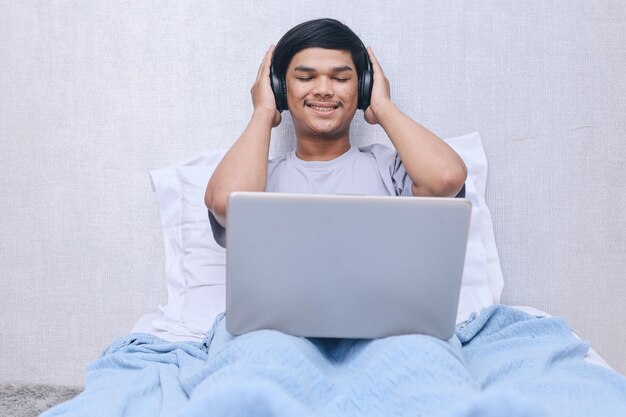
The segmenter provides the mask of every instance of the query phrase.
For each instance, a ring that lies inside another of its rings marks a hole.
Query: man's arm
[[[372,51],[368,47],[368,52],[373,65],[374,79],[371,103],[365,112],[365,118],[368,123],[381,125],[387,134],[398,153],[401,160],[407,172],[413,183],[412,192],[414,196],[456,196],[463,187],[467,174],[467,169],[463,161],[455,151],[441,139],[403,113],[391,100],[389,83]]]
[[[214,216],[216,221],[222,226],[226,227],[227,198],[232,191],[264,191],[266,186],[271,129],[279,124],[281,120],[280,114],[276,109],[275,100],[271,88],[269,74],[272,54],[275,47],[271,46],[265,56],[258,73],[255,83],[251,89],[254,111],[248,126],[222,159],[209,180],[205,194],[205,204]]]

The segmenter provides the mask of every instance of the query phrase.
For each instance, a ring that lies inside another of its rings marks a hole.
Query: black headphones
[[[363,44],[361,44],[363,51],[365,65],[361,73],[358,78],[358,100],[357,109],[365,110],[369,106],[371,97],[373,82],[373,74],[372,65],[367,50]],[[280,79],[276,74],[273,61],[270,67],[270,73],[271,85],[275,98],[277,110],[281,112],[288,109],[287,100],[286,82],[284,77]]]

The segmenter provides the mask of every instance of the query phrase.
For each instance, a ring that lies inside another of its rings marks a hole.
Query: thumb
[[[364,117],[367,123],[374,125],[378,124],[378,121],[373,112],[371,106],[369,106],[365,109],[364,113]]]
[[[281,123],[282,119],[281,113],[277,110],[276,110],[272,126],[273,128],[278,126]]]

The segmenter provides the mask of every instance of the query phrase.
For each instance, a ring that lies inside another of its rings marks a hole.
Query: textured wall
[[[626,207],[626,93],[625,5],[619,1],[504,1],[378,2],[216,2],[208,1],[132,2],[113,1],[0,2],[0,236],[0,382],[37,382],[82,384],[87,366],[113,338],[126,334],[138,317],[165,302],[164,257],[156,200],[150,188],[147,171],[181,161],[204,151],[231,145],[246,125],[252,110],[249,91],[266,48],[294,24],[316,17],[335,17],[347,23],[374,49],[392,85],[393,98],[404,111],[444,138],[480,130],[490,165],[488,195],[506,283],[504,302],[534,306],[565,318],[611,365],[626,373],[625,285]],[[364,124],[358,112],[353,128],[355,143],[387,142],[382,129]],[[289,117],[273,134],[272,154],[288,150],[292,145]]]

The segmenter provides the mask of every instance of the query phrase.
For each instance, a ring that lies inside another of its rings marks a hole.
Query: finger
[[[259,70],[259,72],[258,76],[262,79],[269,78],[270,68],[274,49],[274,45],[270,45],[270,47],[266,53],[262,64]]]
[[[373,52],[371,47],[367,47],[368,54],[372,63],[374,72],[374,74],[378,73],[384,76],[384,73],[378,61]]]
[[[258,70],[257,75],[257,80],[261,78],[263,73],[266,66],[269,70],[269,66],[271,63],[271,58],[273,53],[274,47],[272,43],[266,52],[263,58],[263,60]],[[269,63],[268,65],[268,61],[269,59]]]
[[[263,66],[263,65],[265,61],[265,57],[267,56],[267,50],[266,53],[265,53],[261,64],[258,69],[257,74],[257,79],[259,79]]]
[[[370,105],[364,112],[364,117],[367,123],[374,125],[378,123],[377,122],[372,112],[372,109]]]
[[[280,112],[276,111],[275,116],[273,122],[273,127],[277,127],[281,123],[282,119]]]

